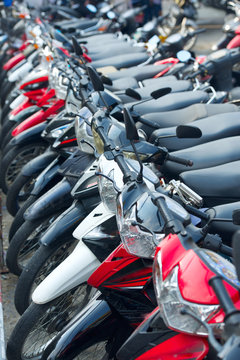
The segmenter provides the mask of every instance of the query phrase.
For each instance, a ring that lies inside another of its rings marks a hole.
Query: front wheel
[[[62,244],[57,243],[54,247],[42,245],[38,249],[22,272],[17,283],[15,294],[15,306],[19,314],[22,314],[30,304],[33,291],[60,263],[68,257],[75,247],[79,241],[72,238],[71,240]]]
[[[58,213],[48,217],[39,219],[34,221],[25,221],[12,238],[7,251],[6,262],[8,267],[10,271],[16,275],[20,275],[23,269],[31,258],[35,253],[39,247],[39,241],[41,237],[59,214]]]
[[[34,158],[43,153],[47,149],[48,145],[45,141],[37,141],[39,142],[26,144],[22,146],[18,146],[13,148],[8,152],[5,155],[2,160],[0,172],[0,185],[4,193],[7,194],[8,189],[14,181],[24,165]]]
[[[91,287],[85,283],[67,292],[48,303],[44,304],[38,304],[32,303],[22,316],[16,325],[11,335],[7,345],[7,356],[8,360],[33,360],[42,359],[43,352],[50,343],[69,322],[89,301],[93,294]]]
[[[196,35],[192,37],[185,43],[185,44],[183,48],[185,49],[183,50],[191,50],[194,46],[197,40],[197,35]],[[196,30],[197,29],[190,25],[185,25],[181,31],[181,35],[185,36],[186,35]]]
[[[6,206],[8,211],[12,216],[16,215],[19,209],[28,198],[31,194],[31,190],[33,189],[35,181],[40,172],[37,172],[29,176],[24,175],[20,172],[11,186],[7,194],[6,202]]]

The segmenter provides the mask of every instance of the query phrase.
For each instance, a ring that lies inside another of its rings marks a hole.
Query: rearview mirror
[[[184,63],[188,62],[191,58],[192,57],[190,52],[185,50],[180,50],[182,51],[177,52],[177,57],[179,61]]]
[[[74,51],[77,56],[82,56],[83,54],[82,48],[81,47],[77,40],[74,36],[72,36],[72,40]]]
[[[169,87],[164,87],[166,88],[162,88],[154,91],[150,94],[152,98],[157,99],[170,93],[173,90]]]
[[[91,66],[87,66],[87,68],[88,74],[93,85],[94,90],[98,92],[100,91],[104,91],[104,88],[103,83],[100,77],[95,69]]]
[[[134,121],[131,115],[129,110],[125,108],[123,110],[124,121],[126,130],[126,135],[127,139],[131,141],[135,140],[139,140],[139,138],[136,126]]]
[[[141,97],[139,93],[133,89],[131,88],[127,88],[125,92],[125,94],[131,97],[132,97],[137,100],[141,100]]]
[[[186,125],[181,125],[176,128],[176,134],[178,138],[199,138],[202,136],[202,132],[201,131],[198,127]]]

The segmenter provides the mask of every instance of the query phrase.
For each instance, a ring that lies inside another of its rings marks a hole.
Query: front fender
[[[66,242],[66,238],[72,238],[72,233],[79,224],[87,215],[87,211],[81,203],[76,201],[66,210],[50,225],[48,229],[45,233],[41,238],[41,243],[46,246],[52,246]]]
[[[71,190],[71,186],[67,180],[63,179],[61,182],[56,185],[46,193],[43,195],[28,208],[24,214],[24,219],[26,220],[33,221],[56,213],[56,211],[64,209],[70,206],[72,202],[72,198],[70,194]]]
[[[84,350],[100,341],[107,340],[115,331],[118,323],[117,319],[112,312],[106,301],[99,299],[99,296],[95,296],[83,310],[75,317],[75,321],[70,323],[54,340],[46,351],[50,349],[54,349],[47,359],[49,360],[72,359]]]
[[[26,144],[30,142],[35,142],[43,139],[41,136],[42,131],[44,130],[47,124],[47,122],[45,122],[40,124],[39,124],[21,133],[13,138],[8,144],[10,148],[16,146],[21,146]]]
[[[51,162],[55,160],[58,155],[56,152],[52,151],[46,151],[46,152],[33,159],[23,167],[21,171],[22,175],[27,176],[31,176],[37,173],[39,173],[39,171],[44,170]]]
[[[39,284],[35,290],[32,295],[32,299],[35,303],[39,304],[43,304],[48,302],[54,299],[68,291],[83,283],[86,283],[90,275],[99,267],[100,263],[99,261],[93,253],[81,240],[70,255],[58,266]]]

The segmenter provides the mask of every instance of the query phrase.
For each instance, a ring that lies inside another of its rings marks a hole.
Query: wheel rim
[[[47,275],[51,273],[62,261],[66,259],[73,250],[78,242],[79,241],[75,241],[64,244],[51,255],[44,264],[35,278],[34,282],[32,285],[29,298],[29,302],[31,301],[32,295],[32,294],[37,286],[45,279]]]
[[[42,145],[36,145],[32,144],[34,145],[28,147],[27,149],[23,149],[23,150],[19,152],[9,165],[8,165],[6,173],[6,183],[8,187],[12,184],[16,177],[19,173],[23,166],[29,162],[31,160],[41,154],[46,150],[46,147]]]
[[[31,193],[32,189],[33,189],[34,185],[36,179],[34,178],[30,178],[28,182],[25,183],[22,187],[19,192],[18,199],[18,203],[20,206],[22,202],[25,202]]]
[[[36,251],[39,247],[39,241],[40,239],[53,221],[55,220],[57,216],[54,216],[48,219],[40,225],[31,233],[27,239],[23,244],[19,251],[18,257],[17,261],[19,268],[23,269]]]
[[[89,298],[89,286],[86,284],[82,284],[82,285],[64,294],[51,302],[51,304],[47,310],[43,312],[37,323],[31,330],[28,336],[23,345],[22,354],[22,359],[27,360],[40,359],[44,351],[49,344],[57,335],[62,329],[79,311]]]
[[[74,360],[102,360],[106,354],[106,347],[107,341],[102,341],[102,342],[95,344],[82,352],[76,357],[74,357]]]

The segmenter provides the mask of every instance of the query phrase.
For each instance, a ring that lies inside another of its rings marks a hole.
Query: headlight
[[[95,146],[92,132],[90,123],[91,125],[92,114],[87,107],[83,107],[80,111],[78,115],[75,119],[75,131],[77,139],[78,147],[79,145],[80,150],[86,153],[93,154]]]
[[[101,138],[96,130],[96,126],[95,123],[93,123],[92,128],[92,132],[94,140],[95,146],[96,149],[99,154],[103,154],[104,152],[104,144]]]
[[[58,128],[51,131],[50,130],[50,134],[48,134],[48,137],[56,138],[56,139],[60,137],[64,132],[65,130],[68,126],[68,124],[66,125],[64,125]]]
[[[98,183],[100,196],[102,201],[107,208],[115,214],[117,207],[116,200],[117,196],[117,192],[114,187],[113,183],[114,182],[118,189],[121,189],[123,185],[122,177],[122,173],[118,166],[114,160],[107,160],[104,155],[101,155],[99,159],[98,167],[97,171],[105,176],[98,175]],[[113,180],[113,182],[109,180],[105,177],[106,175]]]
[[[179,290],[178,277],[178,271],[179,267],[177,266],[173,269],[163,281],[162,274],[162,270],[161,251],[159,251],[155,260],[153,270],[155,291],[156,293],[158,303],[162,317],[167,327],[186,333],[202,335],[208,335],[207,330],[197,321],[189,315],[182,315],[180,312],[183,308],[188,310],[196,315],[203,321],[209,321],[216,313],[219,309],[219,305],[203,305],[194,303],[184,300]],[[219,324],[213,324],[217,331],[223,325]]]
[[[59,99],[66,99],[68,86],[69,80],[65,76],[61,75],[57,78],[55,82],[55,87],[56,97]]]
[[[128,252],[134,255],[145,258],[152,258],[159,241],[165,237],[165,234],[161,233],[162,228],[160,219],[158,209],[153,203],[150,196],[147,193],[143,193],[130,209],[124,213],[123,208],[122,194],[121,193],[117,201],[117,223],[122,241]],[[132,224],[136,222],[142,225],[142,226]],[[151,233],[147,230],[148,229],[153,232]]]

